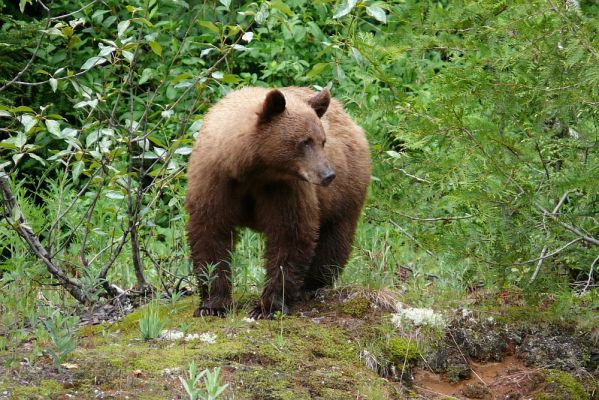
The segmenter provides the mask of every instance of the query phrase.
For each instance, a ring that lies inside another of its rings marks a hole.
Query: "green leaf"
[[[19,160],[24,156],[24,153],[17,153],[19,154],[14,154],[12,157],[12,159],[15,165],[17,165]]]
[[[334,64],[333,73],[334,78],[338,80],[339,81],[343,81],[345,78],[345,73],[343,69],[340,64]]]
[[[100,50],[100,51],[98,55],[100,57],[104,57],[112,53],[116,50],[116,47],[114,46],[105,46],[101,43],[99,44]]]
[[[153,69],[149,68],[145,68],[142,72],[141,76],[138,83],[141,85],[142,84],[146,82],[150,79],[154,77],[156,75],[156,71]]]
[[[183,155],[187,155],[191,154],[192,150],[192,147],[186,146],[182,147],[181,147],[174,151],[175,154]]]
[[[53,92],[56,92],[57,88],[58,80],[54,78],[50,78],[49,81],[49,83]]]
[[[78,132],[76,129],[70,128],[65,128],[61,131],[60,136],[62,138],[74,138],[77,136]]]
[[[19,8],[22,14],[23,12],[24,14],[25,5],[27,4],[31,4],[32,0],[20,0],[19,4]]]
[[[126,21],[121,21],[118,25],[117,31],[118,30],[117,36],[119,37],[123,36],[123,35],[130,25],[131,20],[124,20]]]
[[[203,27],[208,29],[213,32],[217,35],[220,35],[220,29],[213,23],[209,21],[199,21],[198,24]]]
[[[366,9],[367,14],[374,18],[378,21],[382,23],[386,23],[386,14],[384,10],[381,7],[377,6],[367,6]]]
[[[280,0],[275,0],[271,1],[271,7],[279,10],[289,16],[293,16],[294,14],[290,7],[282,1]]]
[[[18,148],[22,148],[27,142],[27,137],[25,133],[21,132],[19,132],[15,138],[14,141],[15,146]]]
[[[95,143],[96,143],[99,137],[100,131],[98,130],[93,130],[86,138],[86,147],[89,148]]]
[[[160,44],[158,42],[154,41],[150,41],[149,44],[153,52],[159,56],[162,57],[162,48]]]
[[[149,21],[145,18],[140,17],[136,18],[133,18],[132,21],[138,23],[145,25],[147,27],[152,28],[154,25]]]
[[[85,166],[85,165],[83,161],[78,161],[73,164],[72,173],[73,180],[76,184],[78,181],[78,179]]]
[[[21,106],[14,108],[10,109],[10,111],[14,113],[25,112],[33,113],[34,111],[33,109],[27,106]]]
[[[45,166],[46,164],[45,160],[36,154],[34,153],[28,153],[29,156],[34,159],[38,161],[43,165]]]
[[[316,63],[312,68],[307,74],[306,77],[311,79],[320,74],[328,67],[331,65],[327,63]]]
[[[130,63],[134,62],[133,61],[134,55],[133,53],[129,51],[123,50],[122,53],[123,57]]]
[[[84,70],[88,70],[93,67],[97,65],[100,65],[108,61],[104,58],[100,57],[91,57],[82,65],[81,69]]]
[[[260,8],[258,12],[256,13],[255,18],[256,23],[261,24],[265,22],[269,15],[269,11],[267,3],[263,3]]]
[[[61,134],[60,129],[60,125],[59,121],[54,120],[50,119],[45,120],[45,124],[49,132],[56,136],[60,136]]]
[[[351,47],[351,50],[352,56],[356,62],[360,65],[363,65],[364,63],[364,59],[362,55],[358,49],[354,47]]]
[[[333,16],[334,20],[335,19],[341,18],[349,14],[353,9],[357,3],[357,0],[347,0],[347,3],[343,4],[345,5],[339,9]]]
[[[221,3],[228,11],[231,3],[231,0],[219,0],[220,4]]]
[[[39,121],[34,116],[27,114],[23,114],[20,118],[20,122],[21,122],[25,129],[25,134],[30,132],[37,123]]]
[[[240,80],[237,75],[231,74],[225,74],[222,79],[223,82],[225,83],[234,84],[239,82]]]
[[[125,196],[121,193],[114,191],[107,191],[105,195],[110,199],[116,200],[120,200],[125,198]]]

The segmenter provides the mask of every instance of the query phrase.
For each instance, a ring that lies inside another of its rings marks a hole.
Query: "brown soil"
[[[413,373],[413,386],[419,394],[428,399],[444,399],[450,396],[459,399],[479,399],[492,400],[519,399],[535,390],[544,380],[543,376],[539,369],[526,367],[523,362],[513,356],[507,356],[501,362],[481,363],[469,362],[472,369],[472,378],[451,384],[446,377],[421,368],[414,368]]]

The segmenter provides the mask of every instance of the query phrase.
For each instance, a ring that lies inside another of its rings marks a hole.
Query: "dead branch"
[[[399,168],[397,169],[405,175],[421,183],[431,183],[430,181],[419,177],[409,173],[404,169],[403,168]]]
[[[535,202],[535,206],[552,219],[560,225],[566,229],[574,233],[588,243],[599,246],[599,239],[584,233],[579,229],[572,225],[559,220],[559,218],[555,215],[544,208],[539,203]]]
[[[557,254],[572,244],[582,239],[579,238],[575,240],[570,242],[561,248],[557,250],[549,255],[547,255],[548,247],[544,246],[539,257],[533,260],[529,260],[522,263],[516,263],[516,265],[521,265],[536,261],[538,262],[533,273],[530,280],[531,284],[536,279],[539,273],[545,258],[547,258]],[[567,190],[561,197],[552,211],[552,215],[556,215],[559,211],[564,202],[569,194],[575,190]],[[546,225],[546,219],[547,215],[543,213],[543,226],[546,233],[546,240],[549,240],[550,236],[550,232]]]
[[[586,283],[583,289],[582,288],[582,293],[585,293],[586,291],[589,287],[592,280],[594,268],[597,263],[598,261],[599,263],[599,254],[594,260],[592,263],[588,273],[588,278]]]
[[[415,217],[401,213],[397,211],[393,211],[397,214],[403,217],[405,217],[412,220],[426,222],[449,221],[456,220],[460,220],[473,218],[473,215],[467,214],[463,216],[453,216],[443,217],[425,218]]]
[[[390,223],[398,229],[409,238],[413,241],[419,246],[425,250],[427,254],[434,257],[435,255],[434,253],[427,249],[412,235],[393,220],[389,220]]]
[[[0,186],[4,208],[5,218],[11,222],[11,226],[18,234],[29,246],[38,259],[42,261],[46,266],[51,275],[55,277],[66,290],[79,302],[83,304],[91,304],[92,300],[84,290],[82,284],[77,280],[69,277],[62,268],[54,263],[49,253],[42,245],[39,239],[29,226],[22,213],[20,208],[17,204],[9,182],[8,175],[3,173],[0,176]]]
[[[543,259],[549,258],[559,253],[568,247],[584,239],[579,237],[567,243],[563,246],[548,254],[547,255],[548,248],[544,247],[542,252],[540,256],[536,258],[520,262],[517,262],[513,264],[515,265],[523,265],[535,262],[545,260]]]

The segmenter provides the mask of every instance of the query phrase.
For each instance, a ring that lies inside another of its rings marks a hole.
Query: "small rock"
[[[170,376],[179,375],[181,372],[181,368],[165,368],[165,369],[161,371],[161,375],[164,376]]]

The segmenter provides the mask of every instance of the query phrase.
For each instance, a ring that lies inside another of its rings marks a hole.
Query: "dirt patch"
[[[455,319],[448,324],[445,336],[441,342],[432,346],[426,351],[422,361],[412,371],[412,386],[423,399],[444,399],[450,397],[461,399],[509,400],[522,399],[593,399],[598,388],[599,371],[592,358],[598,351],[597,344],[590,335],[574,331],[572,327],[552,325],[548,326],[509,323],[469,316]]]
[[[460,399],[484,399],[493,400],[518,399],[535,391],[544,380],[543,374],[540,369],[527,367],[521,360],[514,356],[507,356],[502,361],[496,362],[480,363],[470,362],[471,378],[454,383],[450,382],[446,375],[441,375],[422,368],[415,368],[413,372],[413,387],[427,399],[442,399],[450,396]]]

